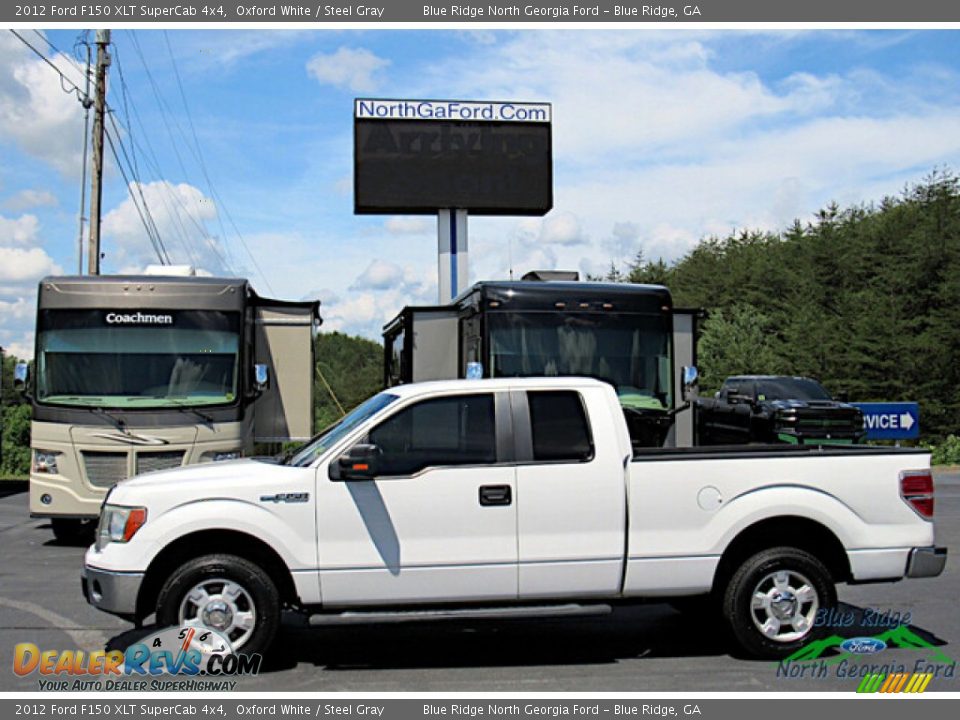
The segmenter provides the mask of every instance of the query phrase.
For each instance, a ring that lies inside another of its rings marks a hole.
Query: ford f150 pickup
[[[118,483],[104,503],[96,542],[85,554],[83,593],[92,605],[138,623],[155,613],[159,625],[201,626],[217,630],[239,652],[265,651],[277,632],[283,606],[326,617],[321,622],[368,617],[502,616],[579,611],[637,601],[695,600],[713,610],[699,620],[724,619],[737,643],[754,656],[781,657],[827,630],[815,622],[818,610],[834,606],[837,582],[864,583],[940,575],[947,551],[934,546],[933,485],[927,451],[868,448],[743,447],[633,450],[620,403],[612,386],[584,377],[442,381],[398,386],[372,397],[295,453],[278,461],[250,459],[151,473]]]
[[[696,401],[696,425],[698,444],[705,445],[759,443],[824,444],[852,444],[861,441],[865,434],[862,412],[855,406],[833,398],[816,380],[804,377],[774,376],[735,376],[726,379],[714,398],[701,398]]]

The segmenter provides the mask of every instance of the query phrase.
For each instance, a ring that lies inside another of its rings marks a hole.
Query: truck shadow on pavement
[[[652,604],[619,607],[610,615],[579,618],[465,621],[427,621],[338,625],[311,627],[299,616],[287,617],[262,671],[266,673],[285,671],[305,663],[331,671],[367,669],[408,669],[610,664],[629,659],[727,656],[742,660],[736,653],[732,654],[725,634],[707,619],[681,614],[667,605]],[[153,625],[114,636],[106,648],[122,650],[158,629]],[[834,630],[844,637],[872,636],[881,630],[855,621],[852,625]],[[933,647],[948,644],[931,632],[911,625],[910,630]],[[838,610],[862,619],[865,609],[840,602]]]

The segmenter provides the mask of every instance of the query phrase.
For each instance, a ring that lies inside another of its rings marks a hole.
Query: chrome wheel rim
[[[181,626],[211,629],[226,637],[235,651],[243,646],[253,634],[257,618],[256,609],[251,595],[244,587],[235,581],[222,578],[214,578],[201,581],[192,587],[185,595],[181,603],[178,616]]]
[[[786,643],[798,640],[807,635],[814,626],[816,615],[820,606],[818,593],[808,578],[800,573],[792,570],[778,570],[763,577],[756,585],[752,594],[751,605],[751,617],[756,628],[767,638],[776,642]]]

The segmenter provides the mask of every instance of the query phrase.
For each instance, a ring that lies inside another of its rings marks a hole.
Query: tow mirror
[[[26,391],[29,378],[29,365],[23,361],[15,365],[14,374],[14,387],[17,391],[22,392]]]
[[[265,391],[269,386],[270,377],[269,366],[265,364],[254,364],[254,379],[255,389],[259,392]]]
[[[336,460],[336,467],[339,477],[334,477],[333,466],[331,465],[330,479],[345,481],[356,480],[373,480],[379,473],[382,450],[375,444],[357,444],[350,448]]]
[[[684,366],[682,369],[682,396],[684,401],[688,401],[697,396],[697,388],[699,376],[698,369],[694,366]]]

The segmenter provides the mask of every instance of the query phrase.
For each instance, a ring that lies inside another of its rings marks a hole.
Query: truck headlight
[[[102,509],[99,523],[97,541],[97,550],[101,549],[111,542],[127,543],[143,525],[147,518],[147,511],[145,507],[129,507],[105,504]]]
[[[58,474],[57,458],[59,454],[58,452],[38,449],[34,449],[34,453],[33,472],[39,474]]]

